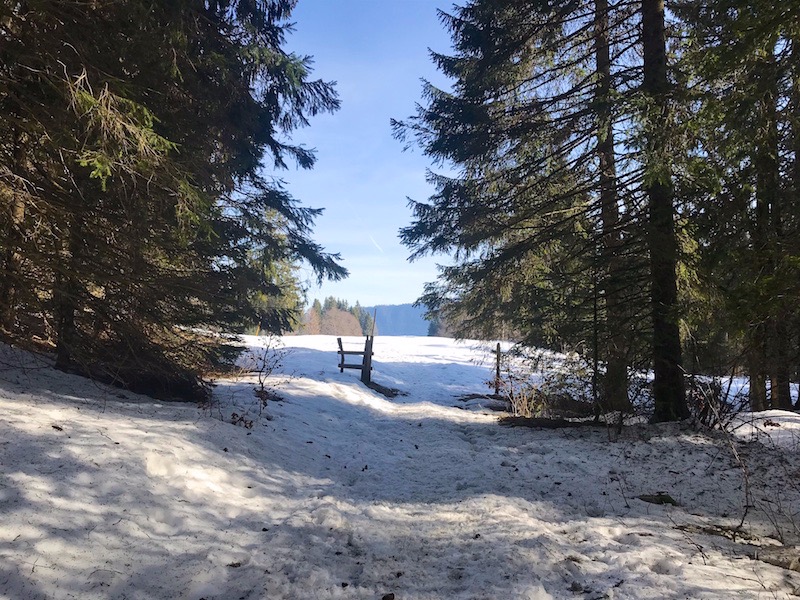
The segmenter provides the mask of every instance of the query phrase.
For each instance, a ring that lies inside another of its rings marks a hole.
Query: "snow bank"
[[[287,352],[281,373],[273,375],[285,400],[260,407],[253,394],[255,374],[217,383],[214,403],[205,407],[157,402],[50,370],[48,363],[5,349],[0,366],[0,594],[13,599],[119,598],[140,599],[316,598],[378,599],[392,592],[396,599],[693,598],[788,598],[800,584],[798,574],[749,558],[761,546],[777,546],[779,532],[791,539],[790,517],[800,509],[800,497],[791,478],[800,468],[795,453],[775,448],[772,456],[748,433],[741,439],[702,435],[673,425],[630,428],[618,437],[603,429],[538,430],[499,427],[491,410],[465,410],[458,397],[485,391],[493,369],[491,354],[475,345],[434,338],[376,338],[374,380],[407,393],[391,401],[362,386],[355,372],[338,373],[335,338],[324,336],[284,337]],[[797,415],[771,413],[764,417],[781,425],[761,427],[767,433],[788,431]],[[738,525],[750,501],[745,527],[751,538],[733,541],[723,536]],[[668,493],[679,505],[645,503],[637,496]],[[737,454],[755,466],[746,490]],[[253,428],[229,423],[234,412],[253,421]],[[262,340],[249,338],[255,357]]]

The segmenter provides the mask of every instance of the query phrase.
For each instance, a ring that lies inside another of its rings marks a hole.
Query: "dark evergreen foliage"
[[[693,346],[701,345],[698,362],[715,363],[706,348],[716,350],[723,368],[745,370],[750,377],[750,402],[754,409],[791,407],[790,378],[797,378],[800,361],[800,323],[796,300],[800,294],[800,246],[798,242],[800,130],[798,124],[800,57],[797,50],[800,39],[800,4],[719,0],[712,2],[681,2],[676,9],[690,36],[681,69],[693,81],[691,101],[696,111],[691,123],[692,141],[687,167],[688,181],[682,191],[697,243],[697,284],[694,306],[705,300],[705,310],[693,311]]]
[[[608,408],[630,409],[626,384],[628,367],[638,362],[646,343],[641,325],[647,307],[637,300],[646,296],[649,275],[641,253],[647,239],[642,230],[642,168],[633,155],[614,145],[613,131],[630,126],[641,75],[629,48],[636,35],[636,14],[625,4],[610,13],[605,3],[507,0],[503,2],[472,1],[441,18],[453,35],[455,57],[433,56],[439,68],[455,80],[452,93],[425,86],[426,105],[408,121],[394,123],[399,138],[419,144],[427,154],[456,171],[453,177],[430,175],[439,192],[426,203],[413,202],[416,221],[401,234],[416,256],[431,252],[454,252],[457,264],[443,269],[438,283],[430,285],[421,301],[459,327],[460,334],[499,337],[504,330],[517,332],[524,343],[564,347],[598,353],[607,366],[601,401]]]
[[[55,343],[58,366],[156,394],[187,396],[201,391],[198,375],[219,365],[220,345],[208,332],[240,330],[255,323],[274,333],[289,328],[295,305],[274,300],[295,293],[292,281],[277,272],[296,261],[308,261],[320,278],[344,276],[335,256],[326,253],[309,238],[317,210],[302,207],[261,164],[267,158],[274,169],[285,167],[290,159],[306,169],[313,164],[313,153],[288,141],[288,135],[314,114],[337,109],[337,97],[329,84],[309,79],[309,60],[283,51],[292,1],[144,2],[102,0],[95,2],[3,2],[0,11],[0,169],[2,277],[0,303],[3,330],[17,340],[37,336]]]
[[[410,120],[394,123],[397,137],[420,148],[447,171],[429,177],[438,190],[427,202],[411,202],[416,220],[401,235],[414,254],[451,253],[455,258],[420,300],[462,335],[496,337],[504,324],[526,344],[565,344],[605,362],[604,405],[624,409],[625,373],[630,366],[648,366],[654,370],[655,421],[681,419],[689,414],[684,394],[685,371],[749,373],[752,408],[791,407],[790,384],[800,363],[798,194],[800,177],[800,66],[800,3],[683,0],[665,8],[663,0],[622,1],[469,0],[441,18],[453,37],[453,56],[433,55],[434,62],[453,82],[450,92],[424,84],[424,103]]]

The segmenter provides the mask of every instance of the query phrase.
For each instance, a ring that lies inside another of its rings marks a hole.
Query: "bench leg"
[[[373,337],[368,335],[365,344],[365,349],[362,366],[361,379],[362,383],[369,384],[371,381],[371,370]]]

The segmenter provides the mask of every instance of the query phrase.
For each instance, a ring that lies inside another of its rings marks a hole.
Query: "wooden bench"
[[[339,361],[338,365],[340,372],[344,372],[344,369],[357,369],[361,370],[361,381],[366,384],[369,384],[371,380],[372,360],[373,353],[372,351],[374,336],[366,336],[365,346],[363,351],[359,350],[344,350],[341,337],[337,337]],[[346,362],[349,356],[361,356],[361,363],[350,362]]]

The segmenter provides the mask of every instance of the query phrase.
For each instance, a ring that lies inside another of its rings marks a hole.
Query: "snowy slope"
[[[5,349],[0,363],[0,596],[17,599],[108,598],[148,599],[311,598],[397,599],[682,598],[788,598],[800,584],[800,575],[747,557],[780,543],[769,537],[782,533],[793,541],[789,517],[800,511],[800,495],[792,481],[800,467],[795,451],[785,451],[780,462],[768,460],[762,445],[745,441],[780,431],[780,444],[795,445],[800,424],[793,413],[772,413],[740,427],[741,440],[710,437],[672,425],[631,428],[618,437],[603,429],[538,430],[500,427],[494,412],[458,401],[465,394],[485,391],[492,371],[484,350],[442,338],[376,338],[374,380],[408,393],[391,401],[360,385],[357,372],[338,373],[335,338],[325,336],[287,337],[283,374],[273,378],[285,400],[260,411],[252,393],[256,375],[217,383],[213,405],[203,407],[157,402],[52,371],[46,363]],[[738,525],[749,503],[745,529],[754,536],[746,544],[709,532]],[[668,492],[681,506],[649,504],[637,495]],[[751,465],[748,500],[734,450]],[[233,412],[253,422],[253,428],[230,424]]]

